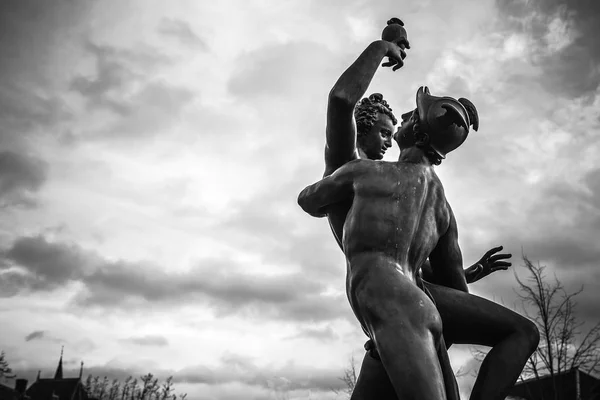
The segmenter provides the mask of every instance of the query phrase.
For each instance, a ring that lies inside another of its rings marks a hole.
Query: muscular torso
[[[359,174],[354,181],[354,197],[344,222],[342,244],[350,269],[355,258],[367,255],[385,259],[396,264],[399,271],[413,280],[419,268],[435,247],[441,235],[449,228],[450,213],[441,183],[431,167],[422,164],[381,162],[364,160],[368,165],[367,172]],[[344,210],[335,208],[329,220],[335,223],[336,213]]]

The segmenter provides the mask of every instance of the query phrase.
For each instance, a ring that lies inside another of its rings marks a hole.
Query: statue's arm
[[[507,270],[512,265],[511,262],[505,260],[510,259],[513,255],[503,253],[499,254],[495,254],[504,249],[502,245],[491,249],[486,252],[481,259],[474,264],[464,270],[465,278],[468,284],[474,283],[496,271]],[[436,277],[433,271],[429,260],[426,260],[421,269],[423,279],[432,283],[437,283]]]
[[[383,65],[388,66],[393,66],[394,71],[404,65],[402,60],[405,56],[404,50],[396,44],[381,39],[370,44],[355,61],[339,78],[331,90],[328,97],[325,156],[326,169],[325,176],[347,162],[357,158],[356,139],[356,127],[353,114],[355,106],[364,95],[375,73],[384,57],[388,56],[391,60]]]
[[[468,289],[463,268],[463,263],[462,254],[458,242],[458,231],[456,221],[451,209],[450,212],[450,222],[449,227],[445,234],[441,236],[436,246],[429,257],[432,271],[435,277],[435,282],[438,284],[460,290],[468,293]]]
[[[351,196],[353,192],[353,184],[358,165],[362,160],[356,160],[342,166],[332,174],[322,179],[316,183],[308,186],[299,194],[298,203],[303,210],[309,214],[316,217],[322,217],[326,215],[326,210],[327,206],[337,203]]]

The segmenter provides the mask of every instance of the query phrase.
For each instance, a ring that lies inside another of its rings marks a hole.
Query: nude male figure
[[[332,206],[351,198],[351,207],[344,222],[342,243],[347,262],[347,294],[354,312],[366,332],[376,345],[386,372],[397,396],[402,399],[446,399],[446,390],[437,353],[443,345],[441,316],[430,298],[418,287],[420,267],[428,257],[433,271],[446,285],[445,291],[468,293],[457,236],[456,221],[444,194],[443,188],[433,169],[447,153],[459,146],[466,137],[468,130],[452,122],[450,135],[447,131],[437,134],[430,129],[419,129],[419,124],[427,126],[429,118],[421,118],[416,110],[408,123],[403,123],[394,137],[402,150],[397,163],[366,160],[351,161],[317,183],[304,189],[297,200],[306,213],[320,217]],[[502,399],[517,377],[509,370],[501,370],[513,380],[505,387],[498,387],[479,394],[477,398]],[[421,106],[428,101],[422,88],[417,97],[417,103]],[[447,107],[449,115],[451,106],[446,104],[439,109]]]
[[[352,197],[352,205],[344,223],[342,244],[347,261],[347,292],[353,311],[370,338],[375,342],[383,364],[398,397],[402,399],[438,400],[447,398],[437,352],[442,343],[442,327],[441,318],[434,304],[417,285],[419,268],[429,256],[433,272],[441,275],[457,290],[468,292],[463,270],[461,253],[458,246],[456,223],[440,182],[433,170],[431,161],[421,147],[416,147],[414,138],[410,147],[406,143],[397,163],[366,160],[351,161],[329,176],[303,190],[298,200],[302,208],[311,215],[322,215],[328,207]]]
[[[478,398],[498,387],[512,385],[514,373],[504,374],[502,356],[507,351],[513,351],[515,357],[506,363],[507,371],[520,370],[528,355],[535,349],[538,339],[537,330],[528,320],[496,304],[474,296],[467,299],[442,287],[424,282],[435,301],[442,318],[447,343],[465,343],[480,344],[498,348],[492,351],[482,366],[471,398]],[[328,175],[341,165],[358,158],[382,159],[384,153],[391,145],[391,133],[394,129],[395,120],[387,104],[382,105],[382,100],[373,99],[382,112],[376,112],[365,125],[357,115],[358,124],[354,123],[353,112],[356,105],[365,92],[377,68],[386,55],[392,60],[385,66],[395,66],[394,71],[403,65],[405,44],[378,41],[371,44],[344,73],[332,89],[329,97],[327,131],[327,144],[325,154],[326,167],[324,176]],[[365,355],[358,380],[352,399],[373,398],[396,399],[386,373],[380,361],[372,357],[373,351]],[[507,256],[494,255],[501,247],[490,250],[477,264],[464,271],[468,281],[474,281],[498,269],[504,269],[511,264],[500,261]],[[349,207],[348,201],[331,208],[328,217],[333,233],[341,246],[342,229]],[[433,274],[425,277],[443,285]],[[493,382],[489,390],[485,390],[485,382]],[[358,142],[356,124],[359,132]]]

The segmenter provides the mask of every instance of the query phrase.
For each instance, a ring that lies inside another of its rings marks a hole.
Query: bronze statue
[[[430,280],[440,285],[429,283],[416,276],[415,282],[422,283],[422,288],[427,290],[434,300],[443,324],[443,337],[438,341],[436,350],[442,366],[448,398],[456,396],[456,385],[447,358],[447,354],[441,349],[444,337],[447,343],[467,343],[487,345],[493,347],[483,364],[472,394],[471,398],[499,398],[515,381],[527,357],[537,347],[538,333],[534,325],[524,318],[503,307],[476,296],[441,286],[447,283],[443,275],[433,273],[425,260],[420,267],[425,279]],[[382,59],[387,56],[389,61],[382,65],[391,67],[395,70],[402,66],[408,42],[405,33],[392,42],[384,40],[373,42],[343,74],[330,92],[327,117],[327,142],[325,155],[326,165],[324,176],[329,176],[333,171],[349,162],[360,158],[381,159],[386,149],[391,146],[391,137],[396,122],[390,108],[380,95],[373,95],[356,105],[365,92]],[[352,398],[396,399],[396,394],[375,349],[371,346],[363,361],[360,375]],[[503,260],[511,255],[495,254],[503,248],[498,247],[491,250],[476,264],[464,271],[467,281],[472,282],[498,269],[505,269],[511,265]],[[343,227],[353,199],[348,197],[328,206],[327,214],[333,233],[342,248]],[[399,130],[406,130],[415,125],[414,113],[403,114],[403,123]],[[403,265],[415,274],[419,267],[414,265],[410,267]],[[402,174],[394,173],[400,183],[404,179]],[[390,240],[386,246],[401,245]],[[468,118],[468,109],[473,105],[465,104]],[[356,117],[356,128],[353,119],[354,110]],[[427,300],[424,304],[432,305],[431,301]],[[469,121],[476,128],[476,121]]]

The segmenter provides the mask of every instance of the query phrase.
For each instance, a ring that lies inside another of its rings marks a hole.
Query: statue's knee
[[[540,341],[540,333],[538,328],[535,323],[529,321],[529,330],[528,335],[530,343],[532,347],[532,353],[537,348]]]
[[[540,334],[536,324],[529,320],[527,318],[520,328],[521,335],[525,338],[531,353],[535,351],[539,343],[540,339]]]

